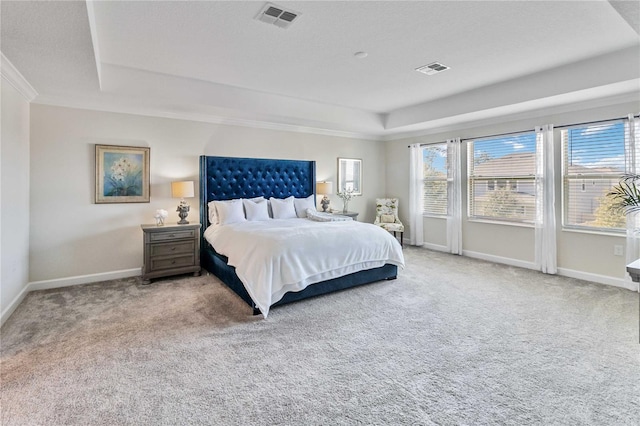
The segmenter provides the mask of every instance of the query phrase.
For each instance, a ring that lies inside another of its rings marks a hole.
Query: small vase
[[[157,219],[156,217],[156,222],[157,226],[163,226],[164,224],[164,218],[160,217],[158,217]]]
[[[343,211],[341,212],[346,213],[348,212],[348,201],[345,200],[343,204]]]

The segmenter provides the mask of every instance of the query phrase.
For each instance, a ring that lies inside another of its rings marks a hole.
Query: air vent
[[[417,68],[416,67],[416,71],[423,73],[427,75],[431,75],[450,69],[450,67],[438,62],[433,62],[433,63]]]
[[[279,6],[271,4],[266,4],[260,11],[255,18],[256,19],[269,24],[272,24],[280,28],[288,28],[292,24],[295,19],[299,17],[300,13],[291,10],[287,10]]]

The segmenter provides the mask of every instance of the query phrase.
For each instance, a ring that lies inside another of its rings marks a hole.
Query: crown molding
[[[28,102],[32,102],[38,94],[37,92],[24,77],[6,57],[1,51],[0,54],[0,72],[3,78],[23,96]]]
[[[154,117],[219,124],[233,126],[311,134],[363,140],[382,141],[381,135],[326,129],[308,126],[229,117],[218,116],[204,113],[186,112],[174,112],[160,109],[123,105],[116,105],[112,103],[95,102],[54,96],[39,95],[33,103],[38,104],[88,110],[127,114]]]
[[[499,113],[490,115],[479,119],[473,118],[473,114],[469,114],[467,118],[461,116],[456,120],[452,118],[453,121],[447,124],[434,126],[430,128],[411,130],[407,130],[379,137],[379,140],[387,142],[400,140],[448,132],[453,132],[476,127],[501,124],[540,117],[541,118],[559,114],[585,110],[632,102],[640,102],[640,94],[636,91],[602,97],[559,105],[530,109],[510,114]]]

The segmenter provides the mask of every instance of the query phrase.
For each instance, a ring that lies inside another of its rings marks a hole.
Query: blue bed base
[[[266,197],[285,198],[292,195],[298,198],[304,198],[315,194],[315,180],[316,170],[315,161],[240,158],[232,157],[200,156],[200,207],[201,237],[201,266],[216,276],[253,308],[256,315],[259,311],[235,272],[235,268],[227,264],[227,258],[217,253],[204,238],[203,233],[209,224],[208,219],[208,202],[215,200],[224,200],[240,198]],[[381,267],[362,271],[311,285],[300,292],[287,292],[281,300],[271,306],[276,306],[385,279],[396,279],[398,266],[387,264]]]

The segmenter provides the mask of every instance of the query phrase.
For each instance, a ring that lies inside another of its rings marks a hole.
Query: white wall
[[[408,223],[407,207],[408,203],[409,155],[407,146],[412,143],[433,143],[456,137],[469,138],[533,129],[537,125],[550,124],[561,125],[622,117],[640,111],[640,104],[636,102],[626,102],[610,106],[575,110],[555,114],[531,113],[531,118],[521,119],[483,126],[453,129],[440,133],[402,139],[386,142],[387,192],[399,197],[404,210],[400,211],[401,219]],[[557,179],[556,196],[558,235],[558,266],[563,274],[610,284],[625,285],[622,281],[625,275],[625,256],[613,256],[613,245],[624,245],[624,235],[617,236],[566,231],[561,231],[561,180]],[[513,226],[488,223],[471,222],[466,219],[467,210],[466,183],[463,178],[463,249],[466,254],[526,267],[533,267],[534,257],[534,231],[532,227]],[[446,245],[446,235],[445,220],[436,218],[424,218],[424,237],[427,247],[440,248]],[[559,131],[556,131],[556,176],[561,176],[561,157]],[[462,177],[466,176],[466,145],[463,145],[462,162],[463,166]]]
[[[31,195],[30,278],[36,288],[45,288],[50,280],[58,280],[55,285],[109,278],[120,273],[124,276],[139,273],[143,258],[141,224],[154,222],[153,215],[156,209],[163,208],[170,212],[170,221],[178,220],[175,208],[178,201],[170,198],[170,181],[175,180],[198,180],[199,155],[208,155],[315,160],[317,164],[317,180],[337,181],[337,157],[363,158],[364,195],[351,201],[349,209],[360,212],[359,220],[372,222],[375,214],[375,198],[385,194],[384,144],[380,142],[260,129],[49,106],[33,104],[31,110]],[[139,204],[94,204],[94,144],[105,144],[150,147],[151,187],[151,202]],[[189,200],[192,207],[188,220],[198,221],[198,198]],[[331,199],[334,209],[343,206],[335,194]]]
[[[0,309],[2,321],[6,319],[24,296],[28,284],[29,228],[29,103],[21,94],[3,79],[1,86],[1,94],[0,201],[0,251],[1,255],[0,272]]]

